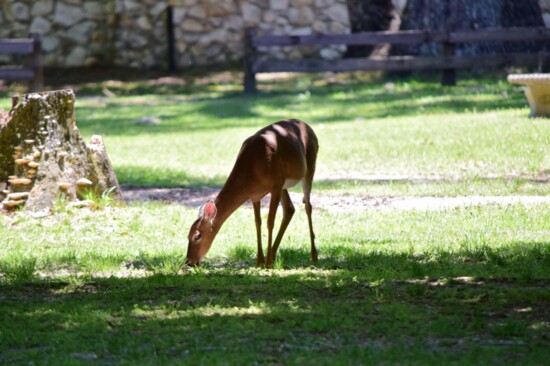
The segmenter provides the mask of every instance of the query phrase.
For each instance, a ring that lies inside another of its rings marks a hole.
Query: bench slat
[[[0,79],[10,81],[29,80],[35,78],[35,71],[31,69],[27,69],[19,67],[0,67]]]
[[[0,54],[30,54],[34,52],[34,39],[2,39],[0,42]]]

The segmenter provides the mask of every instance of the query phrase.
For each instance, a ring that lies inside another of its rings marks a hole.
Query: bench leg
[[[548,86],[538,85],[529,85],[524,88],[524,91],[529,104],[531,110],[530,117],[550,117],[550,83]]]
[[[243,84],[244,82],[244,93],[249,94],[253,94],[257,92],[257,88],[256,77],[255,73],[252,72],[250,66],[247,66],[247,68],[245,71]]]

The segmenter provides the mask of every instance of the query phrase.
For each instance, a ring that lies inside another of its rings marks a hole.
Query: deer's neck
[[[224,185],[215,200],[216,208],[217,206],[217,212],[214,225],[215,226],[214,230],[217,232],[229,216],[250,198],[250,193],[248,185],[244,182],[239,182],[229,179]]]

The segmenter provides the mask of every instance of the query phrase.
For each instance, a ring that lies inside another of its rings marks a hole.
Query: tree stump
[[[94,136],[88,145],[83,140],[76,125],[74,108],[75,96],[72,90],[62,90],[35,94],[26,94],[20,104],[18,97],[14,97],[12,109],[8,113],[0,112],[0,210],[7,211],[18,209],[29,211],[49,210],[59,196],[77,204],[89,192],[100,195],[109,190],[113,199],[121,201],[122,197],[116,176],[109,161],[101,136]]]

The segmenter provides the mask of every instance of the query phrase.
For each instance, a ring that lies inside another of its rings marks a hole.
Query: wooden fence
[[[515,53],[463,56],[455,55],[456,45],[461,43],[486,42],[550,41],[550,29],[538,27],[536,28],[505,28],[449,32],[437,32],[416,30],[393,32],[370,32],[347,34],[282,35],[257,35],[255,28],[246,28],[245,33],[245,66],[244,89],[246,93],[256,92],[256,74],[274,72],[341,72],[379,70],[405,70],[436,69],[442,71],[442,84],[453,85],[457,82],[455,69],[477,67],[501,67],[509,65],[536,66],[540,63],[540,55],[536,53]],[[259,47],[286,46],[367,45],[395,44],[423,44],[435,43],[440,45],[440,57],[416,56],[391,56],[380,58],[352,58],[335,60],[305,59],[295,61],[266,59],[259,58]]]
[[[29,39],[0,39],[0,54],[19,55],[27,55],[25,65],[14,65],[0,66],[0,80],[13,81],[29,81],[29,90],[32,92],[41,90],[43,86],[43,70],[41,56],[41,35],[37,34],[33,34]]]

